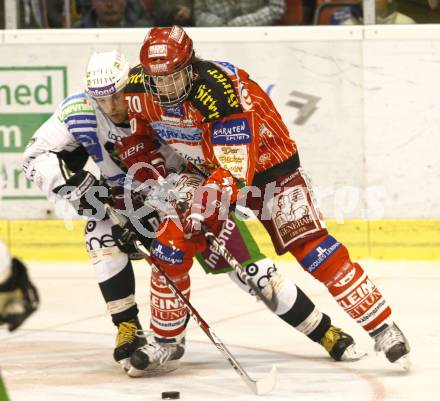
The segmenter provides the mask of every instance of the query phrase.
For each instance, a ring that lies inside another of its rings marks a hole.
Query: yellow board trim
[[[88,256],[85,249],[84,238],[84,230],[85,222],[82,220],[74,220],[66,226],[62,220],[17,220],[15,221],[0,221],[0,239],[4,240],[9,246],[11,254],[20,258],[31,260],[44,261],[53,261],[57,260],[68,261],[75,261],[88,260]]]
[[[417,260],[440,260],[440,220],[412,220],[381,220],[377,221],[355,220],[349,220],[340,225],[333,220],[326,221],[331,235],[346,245],[353,260],[362,259],[375,259],[394,260],[398,259]],[[0,238],[8,244],[12,254],[23,259],[45,261],[84,261],[88,259],[84,243],[84,220],[76,220],[67,228],[62,220],[36,220],[28,221],[20,220],[18,221],[0,221]],[[276,255],[271,244],[270,238],[260,223],[250,219],[247,223],[263,253],[272,258],[279,260],[288,260],[292,257],[288,254],[281,257]]]

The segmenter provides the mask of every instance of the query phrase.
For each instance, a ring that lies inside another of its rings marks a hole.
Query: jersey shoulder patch
[[[194,83],[188,99],[203,115],[208,122],[237,113],[241,113],[242,111],[239,100],[234,84],[226,72],[218,66],[210,62],[200,61],[195,66],[198,76]]]
[[[95,108],[91,101],[84,92],[80,92],[75,94],[68,96],[63,102],[57,116],[60,122],[66,122],[76,116],[95,116]]]
[[[230,63],[222,61],[209,61],[216,66],[221,70],[224,72],[225,72],[230,76],[237,76],[238,74],[238,72],[237,67]]]
[[[128,82],[124,90],[125,93],[145,93],[144,80],[142,66],[143,65],[139,64],[138,65],[132,68],[129,73],[129,77]]]

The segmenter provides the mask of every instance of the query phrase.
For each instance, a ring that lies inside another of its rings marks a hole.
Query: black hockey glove
[[[121,251],[130,255],[138,254],[134,241],[138,240],[148,249],[156,235],[155,232],[160,222],[160,217],[157,211],[151,208],[144,206],[130,214],[130,219],[128,219],[124,227],[117,225],[112,226],[112,235],[118,246]]]
[[[7,324],[9,331],[14,331],[39,307],[39,298],[37,290],[30,280],[28,276],[26,267],[17,259],[13,257],[12,264],[12,275],[4,284],[0,285],[0,325]]]
[[[105,218],[105,210],[104,203],[108,203],[108,188],[102,185],[99,185],[98,181],[89,171],[81,170],[76,173],[67,179],[66,183],[53,189],[53,192],[68,200],[73,206],[79,215],[90,217],[92,217],[96,220],[101,220]]]

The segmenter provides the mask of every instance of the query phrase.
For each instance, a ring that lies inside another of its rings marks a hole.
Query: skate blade
[[[394,362],[397,365],[407,372],[409,372],[410,371],[412,366],[409,356],[409,354],[406,354]]]
[[[357,361],[363,358],[367,355],[367,352],[365,352],[361,350],[359,350],[356,344],[352,344],[346,349],[341,358],[341,361],[346,361],[350,362],[353,361]]]
[[[127,358],[117,361],[121,366],[124,371],[127,373],[131,366],[130,362],[130,358]]]
[[[148,368],[144,370],[138,369],[132,366],[128,369],[127,374],[128,376],[133,378],[142,377],[152,377],[160,375],[169,373],[178,369],[179,365],[179,361],[168,361],[165,365],[161,365],[153,368]]]

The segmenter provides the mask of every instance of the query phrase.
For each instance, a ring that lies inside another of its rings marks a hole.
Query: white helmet
[[[4,243],[0,240],[0,284],[3,284],[8,278],[10,274],[12,260],[8,250]]]
[[[120,91],[127,85],[130,66],[123,54],[116,50],[108,52],[94,53],[90,58],[88,63],[86,75],[86,92],[91,96],[95,98],[110,96]]]

